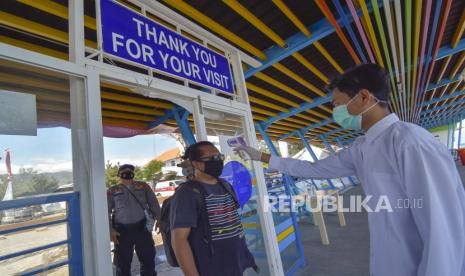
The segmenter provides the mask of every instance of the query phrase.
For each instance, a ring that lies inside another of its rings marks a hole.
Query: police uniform
[[[120,184],[113,186],[108,189],[108,207],[110,215],[110,226],[120,234],[118,238],[119,244],[115,245],[116,263],[122,275],[130,275],[131,264],[134,248],[141,265],[141,276],[156,275],[155,268],[155,249],[152,234],[148,232],[145,226],[145,217],[143,208],[136,200],[133,195],[137,198],[142,205],[149,209],[154,218],[158,218],[160,214],[160,207],[156,197],[149,185],[144,182],[135,181],[129,185]]]

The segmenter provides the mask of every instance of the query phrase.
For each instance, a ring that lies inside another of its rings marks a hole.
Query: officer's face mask
[[[127,180],[130,180],[134,178],[134,172],[129,171],[125,171],[123,172],[122,172],[119,174],[120,178]]]
[[[370,110],[380,102],[385,102],[387,101],[382,101],[375,98],[376,102],[372,105],[357,115],[350,114],[348,110],[348,106],[359,94],[355,95],[347,104],[339,105],[333,108],[333,118],[342,128],[350,130],[362,130],[362,115]]]
[[[222,173],[224,165],[224,155],[222,154],[216,154],[218,155],[210,156],[207,161],[206,158],[200,158],[199,162],[203,162],[205,166],[203,172],[213,177],[218,178]]]

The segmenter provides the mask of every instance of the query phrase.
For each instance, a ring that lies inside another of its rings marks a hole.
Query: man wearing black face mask
[[[183,157],[191,165],[189,169],[188,181],[180,185],[174,196],[171,206],[170,215],[171,243],[178,263],[185,275],[190,276],[195,276],[199,275],[206,276],[212,275],[233,276],[243,275],[244,270],[248,268],[256,268],[255,262],[247,247],[241,222],[238,211],[239,206],[233,190],[230,184],[219,178],[223,169],[224,157],[211,142],[204,141],[192,145],[187,149]]]
[[[155,249],[152,234],[153,224],[151,224],[151,219],[157,219],[160,214],[160,207],[153,191],[147,183],[138,181],[134,181],[134,173],[135,167],[132,165],[127,164],[120,166],[118,172],[120,179],[120,184],[110,187],[107,194],[110,219],[111,239],[114,243],[115,247],[115,263],[119,270],[118,275],[127,276],[131,275],[131,263],[133,256],[134,248],[141,264],[140,272],[142,276],[151,276],[156,275],[155,268]]]

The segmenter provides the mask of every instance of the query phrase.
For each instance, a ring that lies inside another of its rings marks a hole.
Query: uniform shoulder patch
[[[108,190],[108,193],[109,195],[122,193],[123,191],[121,187],[119,186],[121,185],[113,185],[115,186],[111,186]]]
[[[135,189],[140,190],[145,189],[149,189],[150,187],[147,183],[143,182],[135,182]]]

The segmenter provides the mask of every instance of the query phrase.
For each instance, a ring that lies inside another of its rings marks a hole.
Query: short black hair
[[[376,64],[361,64],[349,69],[331,81],[327,88],[331,90],[337,89],[341,92],[346,94],[352,98],[362,89],[365,89],[372,93],[378,100],[382,101],[389,102],[390,88],[389,75],[383,68]]]
[[[206,146],[214,146],[214,144],[208,141],[200,141],[189,146],[185,151],[183,157],[182,155],[182,159],[187,160],[194,161],[198,160],[201,156],[202,154],[201,147]]]

